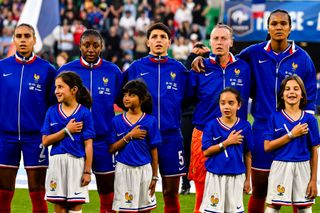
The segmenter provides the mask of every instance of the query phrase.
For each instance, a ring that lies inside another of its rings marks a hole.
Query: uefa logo
[[[253,22],[251,16],[251,11],[250,7],[247,6],[242,4],[240,4],[233,7],[230,7],[227,12],[227,22],[229,26],[233,29],[234,33],[238,36],[243,36],[252,32],[253,30]]]

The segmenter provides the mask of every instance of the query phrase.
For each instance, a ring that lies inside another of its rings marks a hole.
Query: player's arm
[[[155,192],[156,182],[157,184],[158,178],[158,152],[156,147],[154,148],[151,149],[152,164],[151,162],[152,170],[152,180],[149,187],[150,191],[150,196],[153,196]]]
[[[221,143],[210,146],[209,148],[203,151],[205,157],[209,157],[214,155],[225,150],[228,146],[235,144],[241,144],[243,140],[243,136],[241,134],[242,130],[236,131],[237,130],[233,130],[229,135],[227,139],[222,142]]]
[[[129,144],[132,139],[143,139],[146,137],[147,133],[147,131],[142,129],[140,129],[140,125],[136,125],[131,131],[125,135],[120,139],[114,143],[109,146],[109,152],[113,154],[122,149],[127,144]]]
[[[75,119],[71,119],[67,125],[66,127],[55,133],[48,135],[43,135],[42,139],[42,143],[44,146],[48,146],[60,141],[65,137],[67,136],[67,135],[73,139],[72,134],[72,133],[76,133],[81,132],[83,127],[83,123],[82,121],[78,122],[75,121]]]
[[[84,170],[81,182],[82,187],[83,186],[85,186],[89,184],[91,180],[91,170],[92,166],[93,152],[93,147],[92,142],[93,144],[93,139],[88,139],[84,141],[85,147],[85,163]]]
[[[313,146],[311,150],[311,161],[310,159],[311,175],[310,180],[308,184],[307,191],[306,193],[309,199],[314,199],[317,195],[317,179],[318,161],[318,146]]]
[[[304,124],[299,123],[287,134],[284,135],[276,139],[269,141],[271,140],[265,140],[264,143],[264,150],[267,152],[269,152],[277,149],[283,146],[288,143],[293,139],[297,137],[299,137],[303,135],[308,134],[308,124],[306,123],[302,123]]]
[[[244,161],[246,168],[246,172],[245,176],[246,174],[244,185],[244,191],[245,193],[249,193],[251,189],[250,183],[251,171],[252,158],[251,157],[251,151],[250,153],[249,151],[244,154],[245,155],[244,157]]]

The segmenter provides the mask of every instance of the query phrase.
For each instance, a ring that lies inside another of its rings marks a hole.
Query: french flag
[[[39,52],[42,47],[42,40],[47,36],[52,33],[53,29],[60,24],[59,4],[59,0],[27,0],[21,14],[18,24],[24,23],[29,24],[34,27],[36,36],[36,43],[34,51]]]
[[[266,6],[266,0],[252,0],[252,7],[251,5],[252,17],[255,18],[261,18],[263,17]]]

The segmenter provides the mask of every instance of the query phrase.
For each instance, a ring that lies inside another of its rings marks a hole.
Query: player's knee
[[[307,207],[309,208],[301,208],[303,209],[299,208],[298,209],[298,213],[312,213],[312,207]]]

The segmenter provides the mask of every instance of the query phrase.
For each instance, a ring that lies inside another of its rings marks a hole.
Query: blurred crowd
[[[145,42],[145,33],[149,25],[155,22],[162,22],[171,28],[172,36],[172,44],[169,52],[170,56],[182,61],[185,61],[195,42],[207,39],[212,29],[218,21],[221,6],[219,2],[212,0],[83,0],[60,0],[60,10],[61,24],[55,29],[51,35],[44,40],[44,46],[40,54],[43,57],[58,66],[79,56],[79,44],[81,34],[87,29],[95,29],[101,32],[105,42],[103,54],[104,58],[115,63],[124,70],[133,60],[148,54],[148,49]],[[0,58],[6,57],[8,53],[12,39],[13,31],[20,17],[24,4],[26,0],[0,0],[0,28],[1,32],[0,41]]]

